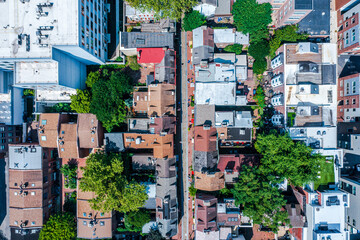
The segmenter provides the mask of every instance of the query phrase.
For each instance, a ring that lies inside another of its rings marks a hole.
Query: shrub
[[[262,74],[266,71],[267,67],[267,62],[265,58],[259,58],[258,60],[257,58],[253,64],[253,70],[254,74]]]
[[[243,45],[239,44],[235,44],[233,45],[229,45],[224,48],[224,51],[229,52],[235,53],[237,55],[241,54],[242,52]]]
[[[185,13],[185,17],[183,19],[183,29],[186,31],[191,31],[205,24],[206,24],[206,19],[204,15],[203,15],[198,11],[191,10],[190,12]]]

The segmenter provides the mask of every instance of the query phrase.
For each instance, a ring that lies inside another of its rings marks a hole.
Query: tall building
[[[311,191],[305,190],[306,200],[306,216],[308,224],[303,230],[303,240],[315,240],[330,239],[345,240],[349,239],[349,231],[346,230],[345,225],[345,210],[350,206],[349,199],[349,194],[338,190],[330,190],[321,192],[317,191]]]
[[[339,1],[339,9],[337,10],[338,32],[338,40],[339,54],[356,54],[360,53],[359,36],[359,20],[360,2],[353,0],[351,1]]]
[[[39,88],[56,89],[60,87],[67,88],[82,88],[86,77],[85,64],[100,64],[104,62],[107,54],[106,37],[107,5],[102,1],[67,0],[63,1],[47,1],[37,0],[25,1],[1,1],[0,6],[6,13],[0,19],[0,43],[0,69],[14,72],[14,86],[26,88]]]
[[[57,150],[49,148],[45,149],[36,144],[15,144],[9,146],[9,184],[9,223],[11,231],[11,239],[37,239],[40,231],[42,227],[48,219],[51,214],[55,213],[55,208],[58,201],[58,196],[55,181],[57,179],[56,170]]]
[[[0,113],[0,117],[4,116],[5,119],[0,121],[12,125],[21,123],[23,109],[21,88],[32,88],[37,90],[35,100],[43,105],[52,105],[60,101],[69,101],[70,95],[75,93],[75,89],[85,89],[86,73],[86,64],[103,64],[107,57],[107,47],[110,37],[107,31],[107,12],[109,12],[109,5],[103,0],[99,1],[81,0],[48,1],[40,0],[22,0],[20,1],[0,1],[0,8],[5,13],[0,16],[0,80],[4,79],[4,84],[0,84],[0,101],[7,105],[10,116]]]

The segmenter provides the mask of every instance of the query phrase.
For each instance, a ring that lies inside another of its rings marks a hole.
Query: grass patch
[[[334,167],[334,163],[333,159],[327,159],[323,166],[322,165],[322,170],[320,174],[320,179],[319,177],[317,181],[315,181],[314,186],[315,190],[319,190],[320,191],[328,189],[329,184],[333,184],[335,181]]]

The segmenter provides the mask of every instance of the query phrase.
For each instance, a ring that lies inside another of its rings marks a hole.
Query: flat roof
[[[20,144],[16,145],[10,145],[9,148],[9,168],[12,169],[25,170],[29,170],[42,169],[42,150],[41,146],[37,145],[23,145]]]
[[[32,0],[24,3],[20,1],[9,1],[1,2],[2,16],[0,19],[0,58],[50,58],[52,54],[51,45],[79,45],[79,1],[70,0],[52,1],[53,5],[50,7],[41,7],[42,14],[48,16],[38,16],[38,4],[44,4],[44,0]],[[44,35],[49,35],[39,40],[37,33],[40,27],[49,27],[53,30],[44,30],[40,32]],[[22,41],[18,41],[20,33]],[[28,52],[27,49],[27,41],[28,43]],[[40,46],[40,43],[45,45]]]
[[[155,48],[160,47],[158,48],[167,47],[173,50],[174,46],[174,34],[172,33],[157,33],[135,32],[122,32],[121,31],[120,36],[121,47],[126,48]]]
[[[58,84],[58,62],[54,61],[50,61],[48,62],[17,62],[15,66],[15,84],[20,84],[24,85],[29,84],[33,85],[36,84]]]
[[[222,105],[235,105],[236,103],[235,98],[236,92],[235,87],[236,89],[236,83],[234,82],[217,82],[207,83],[199,82],[195,84],[195,100],[196,104]]]

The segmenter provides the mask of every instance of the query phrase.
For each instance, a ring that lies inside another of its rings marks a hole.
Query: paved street
[[[181,32],[181,91],[181,104],[182,108],[181,123],[181,130],[182,148],[183,152],[182,157],[182,166],[183,172],[182,170],[183,200],[183,215],[181,219],[182,223],[182,239],[189,239],[189,229],[188,225],[189,219],[189,207],[188,202],[189,204],[188,198],[189,192],[188,194],[189,184],[188,177],[189,173],[188,158],[188,125],[188,106],[187,79],[187,53],[186,32]]]

